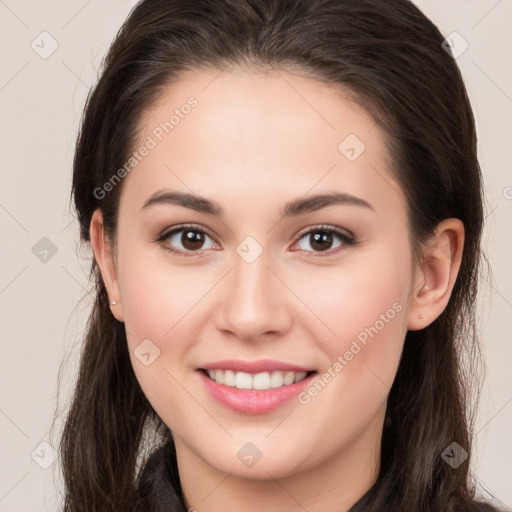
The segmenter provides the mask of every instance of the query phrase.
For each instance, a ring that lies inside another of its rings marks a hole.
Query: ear
[[[117,273],[111,248],[105,236],[102,211],[99,208],[94,211],[91,221],[90,228],[90,237],[93,253],[96,261],[100,269],[101,275],[109,297],[110,307],[113,315],[119,321],[123,323],[124,319],[120,294],[117,277]],[[111,304],[114,300],[117,304]]]
[[[433,235],[423,247],[422,262],[415,267],[415,276],[408,313],[408,330],[419,330],[424,328],[434,321],[444,310],[447,305],[461,265],[464,241],[464,225],[459,219],[451,218],[444,220],[438,224]]]

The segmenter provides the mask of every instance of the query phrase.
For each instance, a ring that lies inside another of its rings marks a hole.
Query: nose
[[[262,339],[267,340],[269,336],[279,337],[287,332],[292,324],[293,294],[271,266],[265,252],[250,264],[236,255],[234,267],[224,279],[222,285],[222,292],[219,296],[219,301],[217,306],[216,325],[219,330],[230,333],[241,340],[253,342]]]

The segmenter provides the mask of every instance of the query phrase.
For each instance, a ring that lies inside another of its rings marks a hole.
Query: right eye
[[[194,225],[182,225],[174,228],[170,231],[164,233],[156,240],[161,243],[165,249],[174,254],[185,256],[198,256],[197,251],[203,250],[206,237],[211,239],[214,245],[218,245],[212,239],[208,232],[202,228]],[[206,249],[210,249],[213,247],[208,247]]]

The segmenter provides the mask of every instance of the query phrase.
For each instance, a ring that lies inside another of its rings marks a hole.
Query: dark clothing
[[[173,442],[168,445],[165,445],[150,456],[142,473],[139,486],[139,492],[141,499],[137,512],[187,512],[187,508],[183,499],[177,466],[176,456]]]

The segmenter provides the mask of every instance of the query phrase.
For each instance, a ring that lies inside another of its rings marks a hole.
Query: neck
[[[263,510],[270,512],[281,512],[285,510],[292,512],[346,512],[370,489],[377,479],[380,467],[380,447],[384,415],[383,410],[361,435],[319,464],[308,469],[277,478],[269,473],[269,479],[249,479],[220,471],[201,459],[184,444],[179,437],[175,436],[176,451],[182,490],[187,509],[202,512],[213,512],[221,510],[225,512],[238,512],[242,509],[246,512],[259,512]]]

